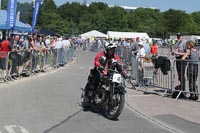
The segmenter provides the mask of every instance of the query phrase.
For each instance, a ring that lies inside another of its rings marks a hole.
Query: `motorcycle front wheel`
[[[88,94],[89,92],[89,83],[87,83],[85,87],[84,92],[82,95],[83,95],[82,107],[85,109],[89,108],[90,106],[91,99],[90,99],[88,95],[90,94]]]
[[[121,93],[117,92],[113,95],[113,96],[110,102],[110,100],[109,100],[106,106],[104,113],[105,117],[111,120],[115,120],[118,119],[118,118],[122,111],[124,106],[125,100],[125,95]]]

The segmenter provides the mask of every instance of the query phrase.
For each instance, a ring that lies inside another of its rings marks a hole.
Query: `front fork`
[[[109,85],[110,87],[110,92],[108,101],[108,105],[114,106],[113,105],[114,103],[113,102],[114,90],[115,84],[111,84]]]

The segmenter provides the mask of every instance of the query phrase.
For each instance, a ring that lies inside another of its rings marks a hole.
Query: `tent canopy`
[[[96,37],[107,38],[107,35],[96,30],[91,30],[93,31],[90,31],[80,35],[81,38],[83,38]]]
[[[132,39],[130,38],[135,39],[137,37],[148,39],[149,39],[149,37],[147,33],[135,32],[122,32],[112,31],[108,31],[107,34],[109,38],[111,38],[115,39],[113,38],[117,39],[121,38],[128,39]]]
[[[16,19],[16,23],[15,26],[13,30],[20,31],[30,32],[32,28],[31,27],[30,25],[26,24],[23,23],[17,20]],[[0,29],[7,29],[6,23],[7,19],[7,11],[5,10],[0,10]]]

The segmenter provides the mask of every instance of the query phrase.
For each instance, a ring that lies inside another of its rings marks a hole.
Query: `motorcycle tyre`
[[[84,90],[85,91],[84,94],[82,104],[82,106],[84,110],[89,108],[90,106],[90,101],[92,101],[88,98],[87,93],[88,90],[87,90],[89,86],[89,83],[87,83]]]
[[[117,120],[122,111],[124,107],[125,99],[125,95],[121,93],[117,93],[120,95],[120,105],[117,109],[117,110],[113,115],[109,113],[110,112],[105,110],[104,115],[104,116],[110,120]]]

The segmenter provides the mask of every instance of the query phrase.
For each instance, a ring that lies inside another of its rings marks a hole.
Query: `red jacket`
[[[99,67],[103,65],[99,62],[99,58],[103,56],[107,57],[106,56],[104,52],[101,52],[97,54],[94,61],[94,65],[95,67]],[[118,63],[122,64],[120,57],[118,55],[114,54],[114,58],[112,59],[115,59]]]
[[[101,52],[97,54],[94,61],[94,66],[97,67],[104,66],[105,68],[109,68],[110,67],[108,61],[104,62],[106,64],[101,64],[100,59],[101,57],[105,57],[106,59],[106,56],[104,52]],[[118,65],[116,67],[117,69],[122,75],[123,76],[125,77],[126,75],[126,71],[123,69],[121,60],[119,56],[115,54],[114,53],[114,57],[112,59],[116,60]],[[106,75],[107,75],[107,70],[103,70],[103,74]]]
[[[10,50],[9,45],[9,41],[7,40],[3,40],[5,41],[2,41],[0,49],[0,58],[4,58],[8,55],[7,54]]]

